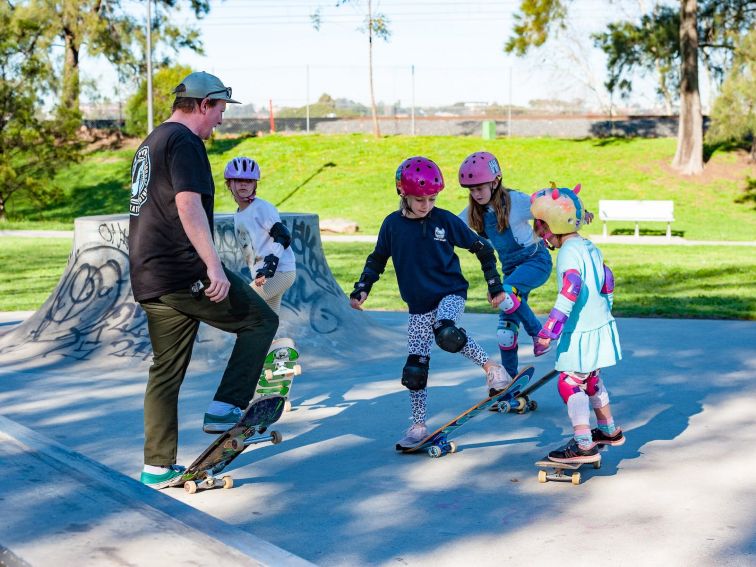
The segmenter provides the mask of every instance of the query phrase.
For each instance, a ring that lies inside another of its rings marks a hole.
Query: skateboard
[[[277,394],[286,398],[284,411],[289,411],[292,403],[288,399],[294,376],[301,375],[301,366],[296,362],[299,358],[299,354],[292,339],[288,338],[281,338],[273,341],[265,360],[260,378],[254,395],[253,400],[272,394]]]
[[[282,442],[282,435],[276,430],[264,435],[268,427],[279,419],[283,412],[285,399],[279,395],[269,395],[253,401],[248,407],[238,423],[227,431],[219,435],[211,445],[189,466],[175,486],[182,486],[190,494],[203,490],[219,487],[229,489],[233,487],[233,478],[227,475],[219,479],[217,475],[223,470],[250,445],[269,441],[274,444]]]
[[[535,382],[530,384],[510,401],[494,404],[489,411],[496,411],[504,413],[508,413],[514,411],[519,414],[523,414],[529,411],[535,411],[539,404],[534,400],[530,400],[529,395],[541,387],[560,373],[556,370],[551,370]]]
[[[449,435],[480,412],[484,411],[494,404],[499,402],[511,400],[526,386],[534,372],[534,367],[527,367],[518,374],[507,388],[495,395],[481,401],[437,429],[415,445],[408,447],[403,447],[397,444],[395,449],[404,453],[411,453],[421,450],[427,450],[430,457],[437,458],[448,453],[456,453],[456,443],[447,440]]]
[[[570,482],[574,485],[580,484],[581,478],[581,473],[577,472],[580,467],[588,464],[592,465],[595,470],[601,468],[601,460],[596,461],[589,463],[562,463],[550,460],[547,456],[538,461],[534,464],[541,469],[538,473],[538,480],[541,484],[549,481]],[[575,471],[570,474],[565,474],[565,471]]]

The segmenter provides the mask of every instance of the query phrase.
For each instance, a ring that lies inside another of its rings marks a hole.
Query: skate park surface
[[[628,442],[603,452],[601,469],[582,467],[583,483],[538,483],[534,462],[569,439],[572,428],[553,380],[533,395],[539,409],[522,415],[492,413],[474,418],[456,433],[458,452],[434,460],[425,454],[397,455],[393,445],[409,424],[409,397],[399,380],[406,357],[406,313],[352,311],[328,280],[330,273],[315,253],[308,263],[300,246],[297,269],[307,285],[294,291],[283,316],[285,330],[301,344],[303,373],[292,385],[293,408],[274,427],[284,435],[283,444],[252,447],[230,466],[235,488],[188,494],[181,489],[151,490],[137,483],[142,461],[142,400],[149,361],[142,320],[127,303],[110,302],[106,318],[86,316],[101,309],[107,274],[124,275],[111,256],[94,263],[91,249],[75,255],[57,293],[37,312],[0,316],[0,459],[5,473],[0,494],[0,564],[153,565],[226,563],[230,565],[498,565],[752,565],[756,563],[756,424],[753,418],[756,396],[756,324],[747,321],[618,319],[624,361],[603,372],[617,422],[624,428]],[[202,416],[218,382],[232,340],[203,327],[181,395],[179,463],[188,465],[213,439],[201,431]],[[465,359],[433,348],[429,386],[429,427],[438,426],[484,397],[484,374]],[[496,314],[465,314],[461,325],[490,352],[496,354]],[[553,354],[534,359],[530,340],[521,336],[521,366],[535,365],[537,378],[553,368]],[[67,296],[95,298],[73,305],[60,301],[62,289],[78,291]],[[310,233],[309,252],[317,252],[320,240]],[[110,284],[108,291],[129,294]]]

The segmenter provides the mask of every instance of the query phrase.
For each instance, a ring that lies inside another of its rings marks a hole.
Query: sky
[[[375,94],[378,101],[421,106],[435,106],[465,102],[493,102],[523,106],[535,99],[583,100],[589,109],[605,108],[609,98],[602,85],[605,78],[604,54],[592,46],[591,33],[603,30],[609,21],[638,17],[643,0],[574,0],[570,5],[569,29],[559,38],[523,57],[506,54],[503,48],[511,32],[520,0],[373,0],[373,11],[387,15],[391,34],[388,40],[374,39],[373,56]],[[206,53],[181,52],[177,61],[219,76],[241,102],[266,107],[271,100],[274,106],[301,106],[325,94],[369,104],[368,38],[363,29],[368,0],[353,0],[337,8],[335,0],[320,2],[313,0],[227,0],[211,3],[211,13],[199,21],[186,12],[174,16],[176,22],[196,25],[201,31]],[[128,98],[129,86],[118,86],[106,63],[89,58],[81,65],[86,76],[97,81],[107,99]],[[638,78],[631,102],[642,108],[658,107],[653,78]],[[316,31],[309,17],[320,7],[321,27]],[[702,97],[707,104],[707,91],[702,84]]]

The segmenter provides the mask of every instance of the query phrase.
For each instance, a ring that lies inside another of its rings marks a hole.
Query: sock
[[[600,431],[607,435],[612,436],[617,429],[614,423],[613,419],[604,420],[598,419],[598,427]]]
[[[588,449],[592,447],[593,443],[591,434],[590,429],[580,429],[574,431],[574,437],[578,445],[582,449]]]
[[[209,405],[206,413],[213,415],[220,416],[227,414],[231,411],[236,407],[232,404],[227,403],[213,400]]]
[[[425,389],[415,391],[410,391],[411,410],[413,423],[417,424],[426,422],[426,410],[427,390]]]
[[[168,471],[169,467],[159,466],[155,466],[144,464],[143,472],[154,474],[163,474]]]

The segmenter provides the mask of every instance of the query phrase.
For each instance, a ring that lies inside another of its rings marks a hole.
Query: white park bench
[[[667,228],[666,234],[667,239],[671,239],[671,224],[674,220],[673,210],[675,204],[670,200],[599,200],[599,219],[603,221],[603,237],[607,238],[607,221],[630,221],[635,223],[635,237],[639,238],[639,222],[667,222]]]

